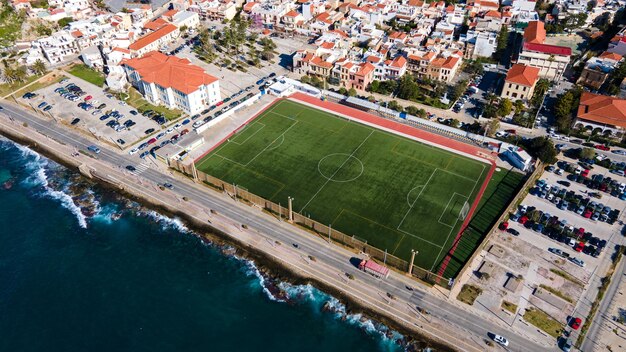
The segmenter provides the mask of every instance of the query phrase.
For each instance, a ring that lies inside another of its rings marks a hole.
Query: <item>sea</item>
[[[237,250],[202,239],[177,219],[161,215],[85,179],[76,173],[25,147],[0,137],[0,351],[351,351],[401,351],[407,349],[402,335],[360,314],[351,313],[335,298],[309,285],[296,285],[274,279],[258,270],[255,263],[239,256]]]

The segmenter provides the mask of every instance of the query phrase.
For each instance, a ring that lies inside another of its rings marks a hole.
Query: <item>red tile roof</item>
[[[168,34],[171,33],[177,29],[177,27],[171,24],[168,24],[163,26],[156,31],[149,34],[139,39],[130,45],[128,49],[135,50],[139,50]]]
[[[603,59],[607,59],[617,61],[619,62],[622,58],[622,56],[618,54],[605,51],[599,57]]]
[[[526,43],[543,44],[546,38],[546,32],[544,27],[544,23],[540,21],[530,21],[528,25],[524,31],[524,36],[523,34],[524,42]]]
[[[197,90],[200,86],[210,84],[218,80],[217,78],[207,74],[201,67],[192,64],[186,59],[179,58],[175,56],[168,56],[156,51],[152,51],[139,58],[135,58],[123,61],[123,63],[138,72],[142,80],[149,83],[154,83],[165,88],[173,88],[185,94],[191,93]]]
[[[391,62],[390,66],[400,68],[404,67],[407,63],[407,59],[402,56],[398,56]]]
[[[548,54],[566,56],[570,56],[572,52],[571,48],[567,47],[551,45],[543,44],[524,43],[523,48],[525,50],[539,52]]]
[[[363,76],[367,75],[375,70],[375,68],[372,64],[365,62],[367,63],[364,63],[360,64],[360,68],[356,73],[356,75]]]
[[[626,100],[612,97],[583,92],[581,97],[577,115],[578,118],[599,123],[626,128]]]
[[[158,18],[154,20],[146,23],[144,26],[144,28],[154,31],[155,31],[167,24],[168,22],[161,18]]]
[[[509,70],[506,77],[506,82],[512,82],[521,85],[531,87],[535,84],[538,79],[540,69],[535,67],[523,65],[524,64],[514,64]]]

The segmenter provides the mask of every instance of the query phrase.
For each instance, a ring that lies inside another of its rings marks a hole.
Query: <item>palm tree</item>
[[[46,65],[45,64],[41,59],[37,59],[31,67],[31,70],[37,75],[42,75],[46,73],[47,71]]]

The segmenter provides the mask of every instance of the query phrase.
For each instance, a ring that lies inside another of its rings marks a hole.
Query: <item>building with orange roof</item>
[[[407,52],[407,70],[421,79],[425,78],[447,82],[451,82],[457,74],[462,64],[462,52],[453,52],[447,51],[445,52],[413,50]]]
[[[129,46],[133,57],[139,57],[149,52],[159,50],[161,46],[168,43],[178,37],[180,33],[179,28],[174,25],[167,23],[148,35],[141,37]]]
[[[599,130],[604,134],[611,133],[623,133],[626,128],[626,100],[613,97],[595,94],[587,92],[583,92],[581,96],[576,118],[573,125],[579,128],[583,128],[590,131]]]
[[[201,67],[191,64],[189,60],[172,56],[168,56],[157,51],[152,51],[142,56],[123,61],[122,64],[130,83],[139,90],[150,103],[157,105],[164,105],[169,108],[181,110],[191,115],[199,112],[211,105],[215,104],[221,100],[218,79],[206,73]]]
[[[605,51],[600,56],[589,59],[585,64],[577,83],[591,88],[596,90],[600,89],[623,59],[621,55]]]
[[[529,100],[532,98],[536,84],[539,78],[539,69],[535,67],[518,64],[514,64],[507,73],[503,89],[501,93],[501,97],[509,99],[513,101],[518,100]]]
[[[531,21],[525,29],[523,36],[524,43],[540,44],[544,44],[546,37],[546,32],[543,21]]]
[[[626,28],[623,28],[610,42],[607,51],[613,53],[620,54],[618,55],[626,56]]]

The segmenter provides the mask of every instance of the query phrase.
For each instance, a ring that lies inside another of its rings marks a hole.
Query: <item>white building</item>
[[[213,105],[221,100],[218,79],[206,73],[201,67],[191,64],[189,60],[172,56],[168,56],[156,51],[145,54],[141,57],[123,61],[123,65],[129,82],[139,90],[150,103],[164,105],[173,109],[179,109],[191,115],[198,113],[208,106]]]

